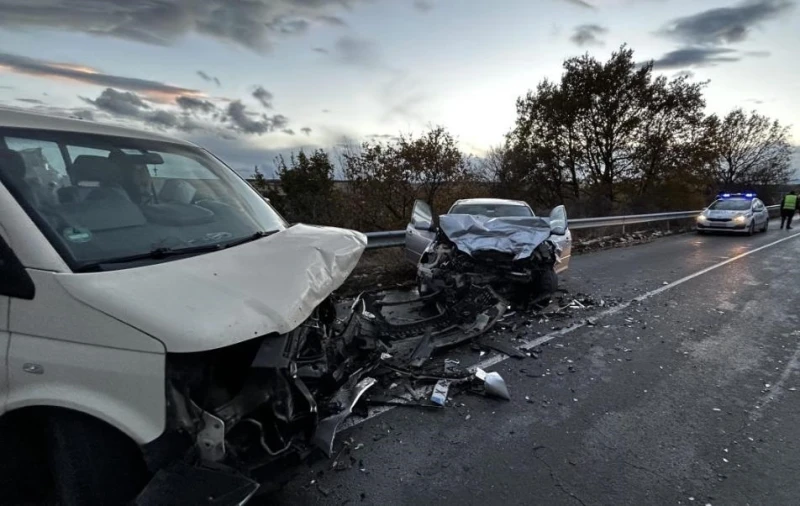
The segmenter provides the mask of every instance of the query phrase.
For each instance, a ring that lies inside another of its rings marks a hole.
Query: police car
[[[741,233],[752,235],[757,231],[766,232],[769,225],[769,213],[765,204],[753,193],[721,193],[713,203],[709,206],[698,216],[696,225],[698,233],[715,232],[715,231]]]

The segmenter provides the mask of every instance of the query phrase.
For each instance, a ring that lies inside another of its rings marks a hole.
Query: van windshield
[[[75,272],[118,269],[208,252],[254,240],[285,228],[286,222],[257,192],[229,168],[203,150],[184,144],[140,139],[21,129],[0,129],[0,181],[18,201]]]

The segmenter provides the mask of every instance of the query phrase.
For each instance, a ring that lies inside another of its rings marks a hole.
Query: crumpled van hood
[[[497,217],[493,218],[477,215],[452,214],[439,216],[439,227],[449,240],[453,242],[459,250],[470,255],[475,252],[488,250],[514,254],[514,259],[518,260],[531,256],[536,248],[551,236],[551,229],[547,219],[539,217],[513,217],[505,218]]]
[[[169,352],[195,352],[220,348],[270,333],[287,333],[305,321],[322,301],[343,284],[357,264],[366,246],[366,236],[359,232],[337,228],[296,225],[262,239],[220,251],[143,267],[98,273],[58,274],[57,279],[73,297],[162,341]]]

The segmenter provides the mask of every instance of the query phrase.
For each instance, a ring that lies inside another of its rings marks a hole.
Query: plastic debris
[[[444,406],[447,398],[449,387],[449,381],[447,380],[441,379],[435,384],[431,398],[431,401],[437,405]]]

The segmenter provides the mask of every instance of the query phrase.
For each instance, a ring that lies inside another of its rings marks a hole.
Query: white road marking
[[[591,317],[596,321],[612,316],[628,308],[634,303],[646,300],[712,271],[753,254],[800,236],[799,232],[745,252],[686,276],[635,298],[629,301],[600,312]],[[526,340],[519,348],[529,350],[579,329],[588,326],[587,322],[583,321],[534,339]],[[395,408],[395,406],[381,406],[370,410],[369,415],[365,418],[349,418],[342,423],[336,433],[357,425]],[[486,369],[511,358],[503,354],[496,354],[467,369],[474,372],[476,368]],[[795,361],[794,357],[779,381],[781,386],[794,367]],[[427,394],[428,388],[420,388],[414,391],[415,395],[420,398]],[[797,361],[800,361],[800,350],[796,353]],[[402,396],[409,400],[408,396]]]

